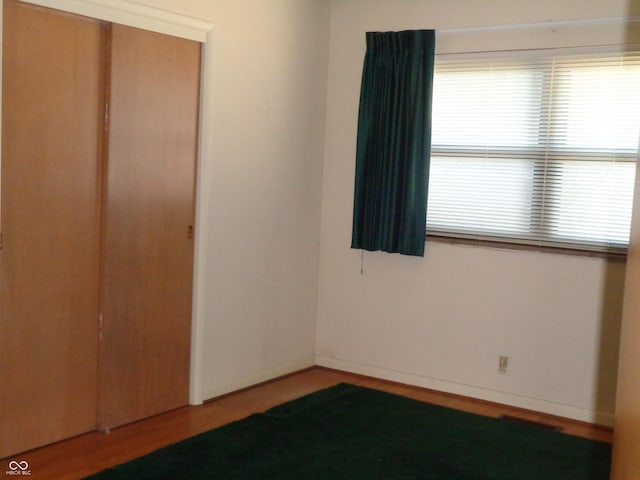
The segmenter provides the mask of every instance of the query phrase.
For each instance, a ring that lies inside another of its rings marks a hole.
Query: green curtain
[[[431,106],[435,41],[435,32],[431,30],[396,32],[367,32],[366,37],[367,48],[364,62],[361,89],[357,142],[352,248],[375,250],[419,256],[424,256],[428,180],[431,134]]]

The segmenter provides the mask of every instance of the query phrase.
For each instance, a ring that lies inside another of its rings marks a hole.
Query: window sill
[[[611,252],[577,249],[540,245],[534,245],[486,239],[475,239],[463,238],[441,234],[427,234],[425,237],[426,241],[459,245],[475,246],[496,249],[530,251],[576,256],[596,258],[603,258],[612,261],[626,263],[627,257],[627,252]]]

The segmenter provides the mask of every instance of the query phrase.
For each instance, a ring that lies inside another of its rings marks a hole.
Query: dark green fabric
[[[352,242],[352,248],[424,256],[429,161],[431,138],[431,106],[435,41],[435,33],[431,30],[397,32],[368,32],[366,36],[367,47],[363,69],[358,126]]]
[[[312,480],[608,480],[611,451],[610,445],[539,428],[461,412],[365,388],[342,384],[282,405],[262,414],[258,414],[157,451],[149,455],[90,477],[95,480],[121,479]]]

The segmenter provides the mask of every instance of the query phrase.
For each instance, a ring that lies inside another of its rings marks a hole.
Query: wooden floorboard
[[[608,429],[576,421],[492,403],[319,367],[310,369],[212,400],[201,406],[184,407],[176,410],[115,429],[108,434],[93,432],[15,456],[0,461],[0,474],[8,469],[8,462],[12,460],[27,461],[31,472],[31,478],[60,480],[81,478],[114,465],[119,464],[194,435],[265,410],[277,405],[342,382],[351,383],[394,393],[415,399],[474,413],[495,417],[510,415],[559,427],[565,433],[602,441],[612,442],[613,432]]]

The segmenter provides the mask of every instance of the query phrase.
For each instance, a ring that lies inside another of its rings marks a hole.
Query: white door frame
[[[213,147],[210,132],[213,114],[211,85],[213,62],[213,51],[212,47],[213,27],[212,23],[123,0],[19,0],[25,2],[84,16],[201,42],[202,48],[201,88],[196,189],[196,227],[195,235],[191,351],[189,403],[193,405],[203,404],[203,376],[205,309],[206,256],[208,243],[209,207],[209,190],[206,186],[211,175],[211,168]],[[0,108],[1,104],[2,1],[0,0]]]

